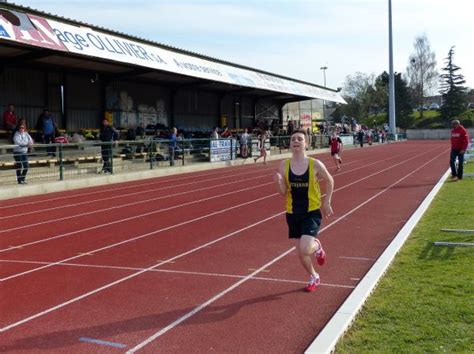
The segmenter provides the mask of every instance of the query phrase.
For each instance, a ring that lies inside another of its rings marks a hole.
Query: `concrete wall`
[[[450,139],[450,129],[408,129],[406,132],[408,140],[443,140]],[[470,138],[474,138],[474,128],[469,128],[468,130]]]

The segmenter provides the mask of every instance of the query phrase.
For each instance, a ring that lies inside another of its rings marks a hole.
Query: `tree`
[[[442,80],[440,93],[442,94],[443,104],[441,108],[441,117],[445,122],[449,122],[454,117],[464,112],[467,101],[467,92],[466,87],[462,86],[465,82],[463,75],[457,73],[462,69],[453,63],[454,51],[454,46],[448,51],[448,57],[445,59],[446,67],[442,68],[445,73],[441,75],[441,80]]]
[[[347,103],[343,108],[343,113],[348,116],[353,117],[359,120],[368,116],[372,104],[374,88],[374,74],[368,74],[357,72],[355,75],[346,77],[343,89],[343,96]]]
[[[397,126],[403,129],[410,128],[414,122],[414,118],[412,114],[412,102],[410,92],[407,81],[403,79],[401,73],[394,73],[395,85],[395,102],[396,120]],[[380,88],[380,91],[385,93],[385,108],[388,113],[388,95],[389,75],[387,72],[383,72],[376,80],[376,86]]]
[[[409,64],[407,68],[407,75],[409,79],[409,86],[413,93],[415,102],[417,102],[419,107],[422,108],[424,104],[424,97],[433,91],[436,87],[439,76],[436,67],[437,63],[435,57],[435,53],[431,51],[430,45],[426,34],[424,34],[415,38],[414,45],[415,53],[410,55],[409,60]],[[423,118],[423,111],[421,108],[420,113],[420,118]]]

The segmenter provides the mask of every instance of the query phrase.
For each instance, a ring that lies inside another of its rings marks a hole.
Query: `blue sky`
[[[388,0],[278,0],[274,1],[182,0],[69,0],[16,0],[11,2],[118,31],[210,56],[322,85],[323,73],[320,67],[327,66],[326,76],[327,86],[334,88],[342,86],[346,76],[358,72],[379,74],[388,69]],[[451,46],[455,46],[455,63],[462,68],[468,86],[474,88],[474,27],[471,22],[474,12],[474,0],[392,0],[394,52],[394,71],[405,73],[409,55],[414,52],[413,43],[416,36],[426,33],[440,69]]]

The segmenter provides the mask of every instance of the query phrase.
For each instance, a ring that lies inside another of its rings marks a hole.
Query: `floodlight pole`
[[[388,1],[389,9],[389,68],[389,124],[391,133],[394,134],[394,138],[396,139],[396,118],[395,113],[396,115],[395,108],[395,87],[393,67],[393,54],[392,31],[392,17],[391,0]]]

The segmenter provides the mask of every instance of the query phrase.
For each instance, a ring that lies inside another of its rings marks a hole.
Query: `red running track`
[[[65,353],[166,352],[303,352],[370,268],[446,170],[450,147],[444,142],[405,142],[345,151],[343,170],[335,175],[334,216],[324,220],[320,236],[328,255],[327,265],[317,268],[323,283],[314,294],[302,292],[307,277],[297,259],[293,241],[288,239],[282,197],[277,194],[271,178],[279,162],[243,166],[31,197],[0,201],[0,351],[19,353],[61,352]],[[330,155],[317,155],[335,173]]]

